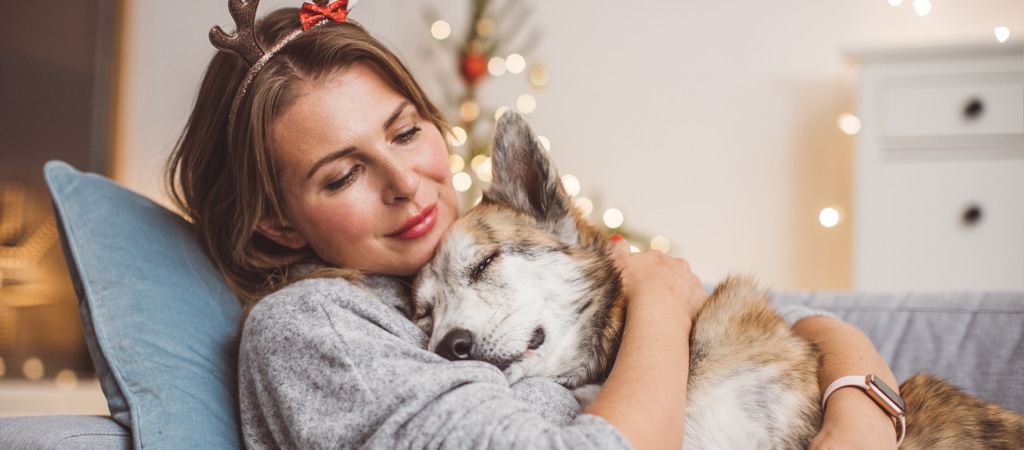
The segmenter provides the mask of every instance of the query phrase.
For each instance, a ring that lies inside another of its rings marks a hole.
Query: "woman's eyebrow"
[[[356,146],[349,146],[344,149],[334,152],[322,158],[315,163],[313,165],[306,176],[307,180],[311,179],[321,167],[328,163],[342,158],[356,150]]]
[[[307,180],[311,179],[320,168],[326,164],[344,157],[357,149],[353,146],[349,146],[344,149],[334,152],[322,158],[315,163],[313,165],[306,176]],[[403,111],[410,103],[407,99],[399,105],[384,123],[383,128],[386,130],[392,126],[394,122],[398,119]]]
[[[386,130],[392,126],[395,121],[396,121],[404,110],[410,103],[408,100],[405,100],[397,107],[389,118],[384,122],[383,128]]]

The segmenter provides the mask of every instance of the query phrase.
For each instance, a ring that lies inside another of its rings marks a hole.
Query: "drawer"
[[[1019,136],[1024,135],[1024,72],[982,74],[906,77],[897,77],[889,80],[883,89],[881,101],[881,134],[898,142],[915,137]]]
[[[1024,160],[999,160],[919,163],[890,163],[872,177],[877,189],[873,211],[861,211],[867,224],[860,237],[873,244],[858,263],[859,286],[875,289],[906,289],[921,290],[1024,289]],[[978,209],[972,214],[972,206]]]

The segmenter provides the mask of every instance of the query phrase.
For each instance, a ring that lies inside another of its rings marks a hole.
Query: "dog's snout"
[[[473,336],[471,332],[465,329],[458,328],[448,332],[440,342],[436,349],[436,353],[445,358],[452,361],[470,359],[473,345]]]

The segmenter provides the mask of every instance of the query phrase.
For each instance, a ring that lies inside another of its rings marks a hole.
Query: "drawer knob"
[[[963,223],[967,226],[974,226],[978,224],[982,219],[983,215],[983,211],[979,205],[974,204],[968,206],[964,211],[962,215]]]
[[[964,117],[970,120],[975,120],[979,118],[984,112],[984,105],[981,99],[975,98],[971,98],[964,107],[963,112]]]

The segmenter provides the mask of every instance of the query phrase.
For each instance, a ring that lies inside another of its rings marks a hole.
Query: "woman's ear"
[[[304,248],[307,244],[306,240],[301,236],[295,228],[286,223],[276,218],[266,218],[257,223],[257,231],[269,239],[283,246],[294,249]]]

